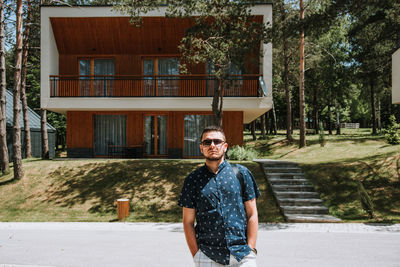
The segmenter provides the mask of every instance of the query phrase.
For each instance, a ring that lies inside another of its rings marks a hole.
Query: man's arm
[[[256,204],[256,199],[254,198],[250,200],[245,202],[244,203],[247,220],[247,243],[251,249],[255,248],[256,247],[256,243],[258,227],[258,214]]]
[[[198,246],[196,238],[194,225],[195,219],[195,209],[183,207],[183,226],[186,240],[191,253],[193,257],[194,257],[198,250]]]

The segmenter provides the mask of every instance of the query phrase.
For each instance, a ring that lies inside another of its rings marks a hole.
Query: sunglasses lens
[[[203,141],[202,140],[202,145],[207,147],[211,145],[213,142],[214,144],[215,145],[219,145],[223,143],[224,143],[224,141],[220,139],[207,139]]]
[[[225,141],[218,139],[214,139],[213,141],[215,145],[219,145],[223,143]]]
[[[210,146],[212,144],[212,140],[206,139],[208,140],[205,140],[202,142],[204,146]]]

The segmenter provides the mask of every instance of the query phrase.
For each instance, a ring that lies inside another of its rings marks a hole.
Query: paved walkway
[[[185,267],[193,266],[185,241],[181,224],[149,223],[0,223],[0,267],[55,266],[115,266],[156,267],[160,266]],[[257,260],[259,267],[268,266],[341,266],[360,266],[365,267],[374,266],[400,266],[400,224],[390,225],[362,224],[261,224],[257,245],[259,253]]]

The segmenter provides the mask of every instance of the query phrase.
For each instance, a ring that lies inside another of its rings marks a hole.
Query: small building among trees
[[[29,123],[31,134],[32,156],[40,158],[42,149],[41,142],[41,125],[40,116],[35,112],[32,109],[28,108],[29,119]],[[12,161],[13,155],[13,150],[12,146],[13,138],[13,95],[10,91],[6,90],[6,115],[7,119],[6,123],[7,137],[7,144],[10,163]],[[56,131],[54,127],[47,123],[47,127],[49,147],[49,157],[54,159],[55,155],[55,141]],[[24,144],[24,139],[25,137],[23,125],[23,119],[21,115],[21,143]],[[26,153],[25,148],[22,144],[22,155],[25,159]]]

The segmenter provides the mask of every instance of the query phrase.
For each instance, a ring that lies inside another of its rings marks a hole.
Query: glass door
[[[145,142],[145,154],[147,155],[154,156],[167,155],[167,115],[144,115],[144,124],[145,134],[144,138]]]
[[[90,96],[91,86],[90,82],[91,68],[91,64],[90,59],[80,59],[79,62],[79,67],[80,83],[80,87],[79,85],[80,91],[80,96]]]
[[[159,95],[164,96],[178,96],[178,86],[179,64],[179,58],[158,58],[158,75],[164,75],[160,79],[158,85],[158,89]]]
[[[154,88],[155,81],[154,78],[155,73],[154,66],[154,59],[146,59],[144,60],[143,61],[143,65],[144,85],[144,96],[153,96],[155,95]]]
[[[79,70],[80,80],[81,96],[113,96],[113,81],[115,73],[115,67],[113,59],[102,59],[89,58],[85,59],[79,59]]]
[[[144,96],[178,96],[179,74],[179,58],[173,57],[156,57],[154,58],[147,58],[143,59],[143,65],[144,87]]]
[[[113,81],[115,73],[114,66],[114,60],[112,59],[94,59],[94,72],[95,78],[96,96],[112,96],[113,94]]]

